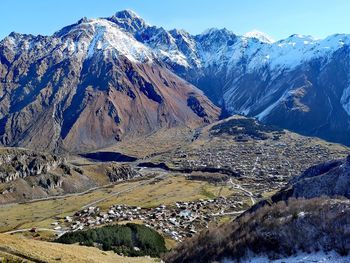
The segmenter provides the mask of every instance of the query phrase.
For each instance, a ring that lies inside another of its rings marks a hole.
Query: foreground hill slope
[[[261,201],[244,213],[248,213],[255,211],[264,206],[273,204],[282,201],[286,201],[291,198],[302,198],[309,199],[323,196],[327,196],[331,198],[341,197],[350,198],[350,154],[346,158],[327,161],[318,164],[310,167],[298,176],[291,178],[288,184],[279,191],[267,199]]]
[[[299,176],[291,179],[290,184],[267,200],[263,200],[244,213],[235,220],[213,229],[201,232],[198,236],[187,241],[164,257],[169,262],[240,262],[260,262],[268,262],[273,259],[281,259],[277,261],[298,262],[298,257],[303,253],[312,253],[311,257],[318,262],[323,258],[336,258],[325,262],[349,262],[350,238],[347,231],[350,224],[349,177],[350,157],[343,159],[321,163],[308,169]],[[287,257],[295,257],[288,261]],[[332,253],[327,256],[328,251]],[[322,254],[317,254],[320,250]]]
[[[149,258],[129,258],[120,256],[112,252],[103,252],[96,248],[76,245],[67,245],[42,241],[38,241],[4,234],[0,234],[0,260],[5,259],[9,260],[9,262],[61,262],[84,263],[82,262],[90,263],[94,262],[99,263],[110,263],[114,262],[137,263],[155,262],[156,261]]]
[[[283,198],[288,198],[292,197],[299,198],[311,198],[324,195],[327,196],[343,196],[350,199],[350,154],[347,158],[338,160],[334,160],[322,163],[309,168],[299,176],[292,179],[290,183],[292,186],[286,189],[281,192],[285,193],[289,193]]]
[[[267,257],[260,262],[268,262],[273,259],[284,259],[300,253],[314,253],[320,251],[328,252],[333,251],[345,257],[338,256],[338,261],[332,262],[347,262],[350,258],[348,254],[350,250],[350,238],[347,232],[347,228],[350,223],[350,200],[341,200],[321,198],[322,199],[298,200],[290,200],[287,205],[283,202],[275,204],[270,207],[265,207],[244,216],[232,222],[225,224],[218,228],[201,232],[198,236],[187,241],[171,252],[165,258],[165,262],[243,262],[251,262],[248,260],[261,256]]]

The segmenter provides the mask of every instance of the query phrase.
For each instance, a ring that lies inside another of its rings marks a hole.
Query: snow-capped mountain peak
[[[201,68],[214,65],[221,69],[227,66],[230,70],[245,60],[247,71],[252,72],[267,66],[270,70],[278,69],[291,70],[303,62],[318,57],[328,58],[331,54],[350,41],[348,35],[334,35],[322,40],[307,36],[295,34],[287,38],[275,42],[270,36],[257,30],[250,31],[243,36],[239,36],[226,29],[211,28],[198,35],[192,35],[184,30],[173,29],[169,31],[161,27],[148,25],[143,19],[131,10],[126,10],[115,13],[112,17],[95,19],[82,19],[77,23],[61,30],[54,35],[60,38],[78,27],[74,41],[78,40],[79,30],[88,31],[87,36],[99,32],[104,40],[109,39],[104,45],[96,45],[93,50],[90,44],[89,55],[94,50],[101,48],[114,49],[120,53],[130,57],[135,61],[143,62],[152,57],[159,59],[176,68]],[[96,43],[101,43],[101,39],[97,41],[95,36]]]
[[[204,36],[202,37],[209,36],[218,36],[216,35],[226,36],[235,35],[234,33],[229,30],[225,28],[220,28],[222,29],[216,28],[210,28],[204,31],[199,35],[197,36]]]
[[[141,17],[132,10],[128,9],[120,11],[119,11],[115,13],[115,17],[117,17],[123,19],[139,19],[144,20]]]
[[[112,17],[106,18],[110,21],[118,25],[118,26],[131,33],[134,34],[137,32],[141,31],[150,26],[139,16],[134,12],[130,10],[125,10],[115,13]]]
[[[113,21],[109,18],[98,18],[96,19],[82,19],[75,24],[66,27],[54,34],[55,38],[63,42],[63,48],[68,47],[68,52],[65,54],[70,56],[74,53],[80,57],[91,58],[99,54],[103,54],[105,57],[116,58],[120,56],[126,56],[131,62],[147,63],[153,61],[154,57],[153,50],[135,39],[133,33],[126,30],[127,25],[128,25],[134,28],[142,23],[142,20],[125,20],[121,19],[116,23],[117,20]],[[122,13],[126,16],[127,16],[127,13]]]
[[[262,32],[257,30],[253,30],[253,31],[248,32],[244,34],[244,37],[250,38],[254,38],[260,40],[261,42],[268,43],[272,43],[276,41],[273,38],[266,34]]]

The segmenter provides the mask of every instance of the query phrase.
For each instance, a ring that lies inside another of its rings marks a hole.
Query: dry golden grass
[[[0,251],[7,257],[9,257],[5,254],[14,255],[19,258],[26,259],[33,262],[54,262],[89,263],[94,263],[111,262],[115,263],[119,262],[132,263],[138,263],[155,262],[158,260],[144,257],[142,258],[133,258],[123,257],[111,252],[105,252],[93,247],[87,247],[76,245],[67,245],[34,240],[4,234],[0,234]]]
[[[170,250],[174,248],[178,245],[178,242],[173,239],[168,237],[164,237],[165,241],[165,245],[168,250]]]
[[[213,196],[207,196],[206,193],[209,192],[213,194],[218,193],[221,187],[212,185],[206,182],[186,180],[185,176],[172,176],[155,184],[145,185],[119,197],[112,197],[111,199],[107,200],[101,204],[102,208],[107,208],[116,203],[120,203],[137,206],[148,207],[154,207],[163,204],[168,205],[180,201],[191,201],[201,199],[210,198]],[[226,187],[223,188],[222,195],[228,195],[234,193]]]

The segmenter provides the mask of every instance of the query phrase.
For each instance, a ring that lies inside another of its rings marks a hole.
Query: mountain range
[[[151,26],[131,10],[119,11],[111,17],[94,19],[83,18],[74,24],[63,28],[50,36],[37,36],[13,33],[0,42],[0,142],[7,146],[21,146],[49,150],[78,151],[95,149],[107,146],[129,137],[148,134],[163,128],[182,126],[194,128],[219,118],[221,107],[221,116],[240,114],[255,117],[261,121],[295,131],[304,135],[316,136],[332,141],[350,145],[350,120],[349,55],[350,35],[336,34],[321,40],[309,36],[293,35],[283,40],[275,41],[260,32],[251,32],[242,37],[226,29],[210,29],[198,35],[192,35],[185,31],[176,29],[168,31],[161,27]]]

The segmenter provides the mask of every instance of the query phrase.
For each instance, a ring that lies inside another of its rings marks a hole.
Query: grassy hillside
[[[133,263],[141,263],[156,262],[155,260],[148,258],[129,258],[120,256],[112,252],[108,252],[102,251],[96,248],[76,245],[67,245],[27,239],[4,234],[0,234],[0,261],[6,258],[10,262],[22,262],[26,260],[25,262],[59,262],[82,263]]]

